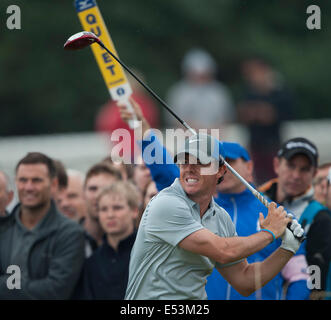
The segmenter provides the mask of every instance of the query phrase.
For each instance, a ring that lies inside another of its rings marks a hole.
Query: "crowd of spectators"
[[[142,125],[144,141],[135,141],[141,148],[141,155],[134,155],[133,165],[111,157],[101,159],[85,172],[66,167],[61,161],[39,152],[30,152],[17,162],[15,173],[15,183],[11,182],[7,172],[0,171],[0,299],[124,299],[128,280],[130,255],[144,211],[150,200],[163,189],[171,185],[178,176],[178,169],[175,163],[157,164],[145,163],[142,151],[158,138],[150,139],[154,132],[149,128],[158,127],[160,122],[150,123],[147,115],[153,113],[153,106],[145,108],[145,102],[136,95],[132,101],[136,114]],[[243,75],[248,85],[236,111],[233,100],[227,88],[215,80],[216,64],[212,57],[201,49],[195,49],[187,54],[183,62],[183,72],[185,79],[171,88],[168,99],[182,117],[189,120],[196,129],[221,127],[238,120],[250,129],[250,142],[247,149],[235,142],[224,142],[226,160],[251,184],[255,186],[271,200],[283,205],[301,222],[307,234],[306,243],[290,261],[275,280],[248,299],[327,299],[331,293],[329,274],[331,255],[331,163],[319,164],[318,151],[314,143],[302,137],[295,137],[281,144],[279,129],[282,121],[293,117],[292,99],[278,73],[265,61],[256,57],[247,60],[243,65]],[[259,212],[266,214],[266,208],[228,171],[215,192],[215,201],[229,213],[239,236],[246,236],[258,230]],[[97,126],[100,131],[111,131],[122,126],[126,128],[131,113],[112,103],[104,108],[98,117]],[[234,288],[230,288],[215,270],[207,282],[206,289],[209,299],[244,299]],[[322,281],[312,289],[308,285],[310,265],[319,266]],[[251,257],[252,261],[260,261],[272,253],[281,243],[275,243]],[[7,208],[13,199],[15,191],[19,201],[9,213]],[[155,147],[160,149],[167,159],[172,157],[160,142]],[[116,124],[109,126],[107,122],[108,113],[114,118],[116,113]],[[19,273],[11,272],[11,266],[18,266]]]

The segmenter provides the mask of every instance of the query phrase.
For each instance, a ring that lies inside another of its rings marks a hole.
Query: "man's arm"
[[[152,177],[156,184],[158,191],[160,191],[165,188],[171,185],[178,176],[179,178],[179,168],[173,162],[173,158],[166,148],[161,144],[157,137],[153,132],[149,124],[146,119],[143,115],[140,106],[131,98],[130,100],[137,118],[137,120],[141,121],[141,128],[143,140],[136,143],[140,146],[145,164],[149,169],[151,173]],[[155,154],[162,155],[162,164],[154,163],[150,163],[145,155],[149,153],[144,151],[152,145]],[[126,106],[122,106],[120,102],[118,104],[121,117],[123,121],[128,122],[132,117],[132,113],[127,110]]]
[[[191,234],[182,240],[178,245],[184,249],[198,254],[207,256],[216,261],[222,264],[224,264],[245,258],[250,255],[262,249],[273,241],[273,234],[277,239],[284,233],[287,225],[291,220],[282,206],[277,207],[276,202],[271,202],[268,209],[268,214],[266,218],[260,213],[259,223],[262,229],[266,229],[272,232],[260,232],[247,237],[222,237],[218,236],[206,229],[199,230]]]
[[[221,265],[221,273],[239,293],[246,296],[251,294],[256,288],[264,285],[280,272],[299,247],[300,243],[295,238],[292,232],[287,229],[287,225],[291,219],[287,217],[283,207],[276,208],[276,204],[272,202],[269,207],[268,211],[268,215],[265,219],[261,213],[259,221],[261,228],[271,230],[277,239],[282,235],[282,245],[269,257],[261,263],[257,263],[249,265],[246,260],[239,262],[238,261],[262,249],[273,241],[273,236],[268,232],[260,232],[247,237],[232,237],[226,238],[218,236],[206,229],[199,230],[189,235],[180,242],[179,246],[184,249],[213,259]],[[292,223],[295,227],[294,233],[297,234],[298,231],[303,232],[301,225]],[[226,265],[234,262],[238,262],[237,264]],[[259,278],[255,277],[259,274]],[[259,283],[258,287],[255,283]]]
[[[208,257],[221,264],[226,264],[234,262],[247,257],[262,249],[266,246],[271,243],[273,239],[271,234],[263,232],[257,233],[247,237],[221,237],[216,235],[207,229],[201,229],[191,234],[182,240],[179,244],[181,248],[194,253]]]
[[[296,255],[292,257],[282,270],[281,273],[282,277],[286,283],[285,287],[288,289],[284,291],[284,299],[289,300],[305,300],[309,299],[310,291],[307,285],[307,280],[309,279],[309,275],[307,272],[307,267],[308,267],[305,255],[305,249],[302,245]]]
[[[293,253],[285,249],[279,248],[270,255],[267,259],[262,262],[255,263],[249,264],[246,259],[243,261],[233,265],[227,267],[221,268],[217,268],[220,273],[238,292],[244,296],[248,296],[254,292],[262,287],[277,275],[280,271],[286,264],[293,255]]]
[[[173,158],[164,146],[161,144],[156,135],[153,134],[152,130],[151,130],[148,137],[141,141],[137,141],[138,145],[140,145],[142,152],[144,162],[146,166],[150,170],[153,181],[155,181],[158,191],[160,191],[167,187],[169,187],[179,175],[179,170],[178,166],[173,163]],[[152,148],[155,153],[161,155],[162,163],[152,163],[148,161],[148,156],[150,153],[148,149]]]

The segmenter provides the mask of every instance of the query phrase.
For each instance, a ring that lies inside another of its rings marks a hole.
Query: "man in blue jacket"
[[[234,223],[239,236],[247,236],[257,232],[260,228],[258,222],[260,211],[265,217],[267,214],[267,208],[234,176],[230,172],[224,176],[224,180],[218,185],[218,193],[215,198],[215,202],[225,209],[229,214]],[[228,284],[215,269],[208,279],[206,287],[206,291],[209,299],[225,300],[229,299],[248,299],[252,300],[259,299],[269,300],[288,299],[295,299],[300,300],[309,298],[309,290],[306,284],[307,275],[303,273],[297,275],[298,281],[293,281],[287,291],[287,296],[282,298],[282,287],[284,280],[280,273],[264,287],[248,297],[243,297]],[[150,128],[138,105],[132,100],[132,102],[137,118],[142,122],[142,132],[143,140],[137,142],[141,146],[143,157],[151,172],[152,177],[156,184],[159,191],[171,185],[175,179],[179,176],[179,168],[172,162],[172,157],[165,148],[158,140],[156,136]],[[253,164],[248,153],[240,144],[231,142],[223,142],[226,161],[249,183],[253,183]],[[259,252],[247,258],[249,263],[262,261],[280,246],[281,241],[276,241],[269,245]],[[155,154],[162,154],[162,164],[150,163],[148,146],[152,144]],[[122,119],[126,121],[133,116],[123,107],[119,104]]]
[[[258,222],[260,211],[265,216],[267,212],[266,207],[237,179],[234,175],[230,174],[225,175],[223,182],[218,187],[218,193],[215,201],[229,213],[235,225],[238,235],[242,236],[246,236],[256,232],[260,229]],[[288,289],[286,297],[282,297],[282,290],[284,279],[280,273],[262,288],[246,298],[241,295],[234,289],[214,270],[207,282],[206,289],[209,299],[221,299],[232,300],[241,299],[258,300],[301,299],[307,299],[309,295],[309,291],[306,284],[307,276],[304,272],[297,275],[297,281],[294,281]],[[227,162],[249,183],[253,183],[253,164],[247,151],[238,143],[223,142]],[[279,247],[280,241],[271,244],[255,254],[248,257],[247,261],[251,263],[264,260]]]

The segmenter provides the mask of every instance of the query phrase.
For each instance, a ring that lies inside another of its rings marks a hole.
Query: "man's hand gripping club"
[[[293,215],[286,213],[283,206],[277,207],[276,202],[271,202],[268,207],[268,214],[266,218],[260,213],[259,223],[261,227],[261,231],[268,231],[274,239],[274,240],[280,237],[282,238],[281,248],[290,251],[291,251],[294,255],[302,243],[297,239],[305,233],[303,229],[296,219],[293,219]],[[286,227],[290,222],[290,228],[292,232]]]

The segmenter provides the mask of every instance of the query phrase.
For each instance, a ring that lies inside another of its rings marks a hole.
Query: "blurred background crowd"
[[[308,30],[306,23],[309,16],[306,11],[311,1],[273,1],[266,6],[260,1],[223,1],[209,0],[203,4],[199,1],[170,1],[152,0],[143,5],[136,0],[111,2],[99,0],[99,6],[109,31],[122,60],[133,69],[139,71],[145,81],[183,118],[193,127],[214,126],[224,128],[224,140],[237,140],[259,153],[264,152],[280,139],[285,140],[290,136],[307,134],[320,148],[321,159],[326,161],[330,155],[326,146],[328,122],[331,116],[328,85],[328,71],[324,64],[328,60],[330,3],[319,2],[321,13],[321,30]],[[77,141],[84,139],[88,148],[107,156],[108,149],[100,136],[92,133],[108,131],[119,125],[117,111],[110,108],[109,96],[96,62],[89,49],[77,52],[66,52],[62,49],[65,41],[71,34],[82,30],[72,1],[61,0],[55,3],[37,0],[16,2],[21,10],[21,30],[9,30],[6,26],[6,8],[13,3],[9,0],[3,0],[0,6],[1,39],[0,66],[1,87],[0,92],[2,116],[0,120],[1,154],[0,165],[11,170],[10,163],[25,153],[14,154],[18,148],[57,145],[57,153],[69,167],[75,161],[75,165],[85,170],[97,157],[91,159],[93,152],[77,151]],[[169,116],[134,80],[131,85],[138,88],[135,94],[139,102],[143,101],[152,126],[162,128],[177,125]],[[197,76],[189,75],[192,63],[196,69],[209,69],[209,75]],[[196,97],[208,103],[208,113],[204,111]],[[277,115],[272,108],[273,104],[277,106]],[[261,135],[261,128],[270,128]],[[195,83],[203,84],[198,91]],[[261,147],[260,138],[267,142]],[[52,14],[60,19],[49,19]],[[81,161],[73,160],[77,156]]]

